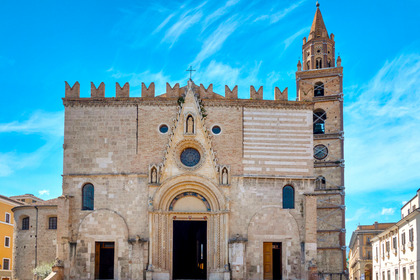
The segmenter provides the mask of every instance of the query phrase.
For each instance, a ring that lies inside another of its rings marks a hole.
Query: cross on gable
[[[193,71],[197,71],[195,70],[193,70],[192,67],[191,65],[190,68],[185,71],[189,71],[190,73],[190,79],[191,81],[192,73]]]

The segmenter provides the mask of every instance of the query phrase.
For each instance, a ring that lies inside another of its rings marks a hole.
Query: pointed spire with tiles
[[[317,1],[317,7],[315,15],[313,21],[308,38],[308,41],[312,39],[319,38],[329,38],[327,30],[324,22],[322,16],[319,6],[319,4]]]

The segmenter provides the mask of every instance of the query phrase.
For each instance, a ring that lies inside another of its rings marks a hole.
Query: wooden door
[[[99,278],[99,274],[100,254],[101,244],[100,242],[96,242],[95,245],[95,279],[97,279]]]
[[[272,243],[270,242],[264,242],[263,245],[263,269],[264,279],[270,280],[273,279],[273,269],[272,271],[273,266],[272,259],[273,259],[272,254]]]

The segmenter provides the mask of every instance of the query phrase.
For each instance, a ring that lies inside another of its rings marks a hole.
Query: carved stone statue
[[[189,133],[194,133],[194,121],[192,116],[191,115],[187,117],[187,128],[186,132]]]
[[[155,168],[152,168],[151,181],[151,183],[157,183],[157,173]]]
[[[222,184],[227,185],[228,183],[228,173],[226,168],[224,168],[222,172]]]

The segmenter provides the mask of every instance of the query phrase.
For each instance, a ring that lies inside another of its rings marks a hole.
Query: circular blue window
[[[221,133],[221,127],[216,125],[212,127],[212,133],[216,135]]]
[[[163,133],[163,134],[168,132],[168,126],[164,124],[160,126],[159,129],[160,132]]]
[[[188,167],[192,167],[196,165],[200,162],[200,158],[201,158],[200,154],[196,149],[192,148],[185,148],[187,149],[183,150],[180,156],[181,163]]]

